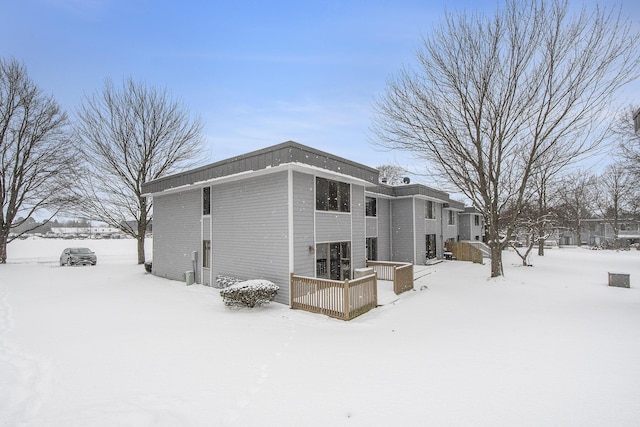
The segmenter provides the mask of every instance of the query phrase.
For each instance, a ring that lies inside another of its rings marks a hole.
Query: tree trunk
[[[502,250],[501,246],[499,242],[493,242],[490,244],[491,254],[491,277],[497,277],[503,275],[502,260]]]
[[[138,235],[137,238],[137,244],[138,260],[138,264],[144,264],[145,260],[145,236],[144,231],[143,233]]]
[[[538,256],[544,256],[544,248],[545,240],[543,237],[539,237],[538,242]]]
[[[577,245],[580,249],[581,245],[581,236],[582,228],[578,220],[578,224],[576,228],[577,240]]]
[[[0,264],[6,264],[7,256],[7,249],[8,233],[8,229],[6,232],[3,227],[0,227]]]
[[[137,232],[137,244],[138,260],[138,264],[145,264],[145,243],[146,231],[148,223],[147,210],[147,201],[145,197],[138,196],[138,205],[140,208],[140,217],[138,221]]]

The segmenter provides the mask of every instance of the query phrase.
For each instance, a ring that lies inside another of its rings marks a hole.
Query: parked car
[[[60,266],[69,265],[96,265],[97,261],[97,257],[95,253],[88,248],[79,247],[77,248],[65,248],[60,257]]]

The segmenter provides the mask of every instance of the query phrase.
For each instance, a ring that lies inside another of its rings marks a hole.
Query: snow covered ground
[[[416,269],[417,289],[348,323],[274,304],[254,310],[225,308],[217,290],[153,277],[136,264],[134,240],[74,241],[32,239],[9,244],[9,265],[0,265],[0,426],[444,426],[636,426],[640,424],[640,251],[614,252],[569,248],[548,250],[545,257],[532,256],[533,267],[520,267],[516,254],[505,252],[505,278],[489,279],[489,266],[453,261]],[[63,247],[75,245],[88,246],[97,251],[98,265],[94,267],[58,267],[57,259]],[[607,287],[607,271],[630,273],[631,289]]]

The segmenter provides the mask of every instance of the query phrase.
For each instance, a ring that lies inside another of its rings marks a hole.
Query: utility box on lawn
[[[185,273],[185,277],[186,285],[190,285],[194,284],[195,280],[195,276],[194,271],[186,271]]]
[[[630,288],[630,274],[620,273],[614,273],[608,272],[609,283],[608,281],[609,286],[617,287]]]

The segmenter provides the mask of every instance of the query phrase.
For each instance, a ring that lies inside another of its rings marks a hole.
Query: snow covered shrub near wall
[[[227,306],[243,306],[251,308],[265,304],[273,300],[279,288],[279,287],[270,281],[257,279],[240,282],[232,285],[227,288],[219,292]]]
[[[221,288],[223,289],[240,282],[243,280],[234,277],[228,276],[222,276],[220,275],[216,277],[216,286],[217,288]]]

